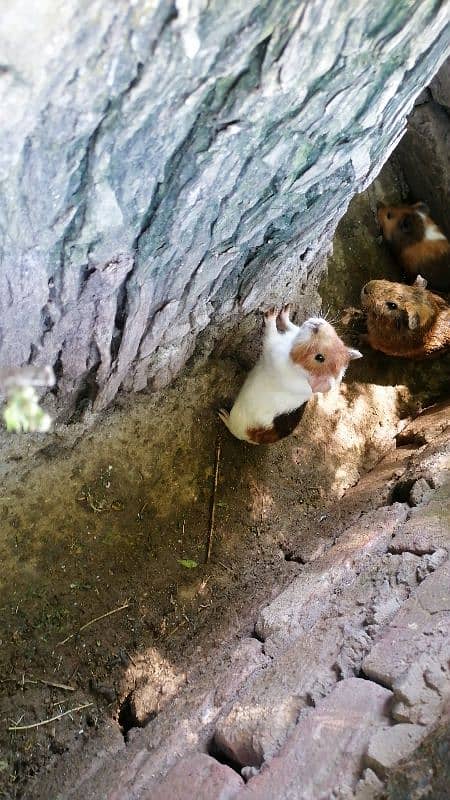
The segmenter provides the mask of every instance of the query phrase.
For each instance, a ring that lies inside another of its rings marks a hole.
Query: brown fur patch
[[[422,215],[424,211],[423,204],[419,204],[382,207],[378,209],[377,215],[384,236],[400,264],[410,279],[415,279],[419,273],[427,280],[432,288],[443,291],[450,291],[450,244],[447,239],[430,240],[425,238],[426,226],[433,226],[437,231],[442,232],[427,213],[424,220]]]
[[[412,245],[408,247],[401,253],[400,262],[409,277],[414,279],[419,274],[427,280],[431,287],[441,291],[450,291],[450,244],[446,240],[423,241]]]
[[[307,404],[304,404],[293,411],[282,414],[274,418],[273,425],[269,428],[252,428],[247,430],[248,438],[253,442],[259,444],[270,444],[287,437],[294,431],[303,416]]]
[[[425,229],[425,222],[418,212],[417,206],[405,205],[398,206],[383,206],[378,209],[377,216],[384,237],[395,250],[401,250],[408,245],[423,240]]]
[[[248,428],[247,433],[248,439],[252,442],[256,444],[269,444],[277,442],[280,438],[274,426],[268,428]]]
[[[290,355],[292,361],[302,367],[315,377],[322,378],[329,376],[337,377],[343,368],[348,366],[350,359],[348,349],[329,324],[320,327],[318,333],[312,336],[308,342],[294,343]],[[316,361],[317,354],[322,354],[326,359],[322,362]]]
[[[419,286],[409,286],[384,280],[373,280],[364,286],[361,296],[362,305],[367,315],[368,340],[372,348],[390,355],[417,358],[427,357],[450,347],[450,307],[441,297]],[[388,302],[397,304],[397,309],[391,310],[387,307]]]

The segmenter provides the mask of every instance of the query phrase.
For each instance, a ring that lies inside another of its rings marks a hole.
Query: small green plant
[[[12,392],[3,411],[3,417],[6,427],[9,432],[46,432],[50,429],[52,422],[51,417],[39,406],[39,399],[34,388],[30,386],[19,388]]]
[[[198,563],[194,560],[190,559],[178,559],[178,563],[185,568],[190,569],[194,569],[194,568],[198,567]]]
[[[42,409],[39,403],[39,398],[34,387],[39,386],[53,386],[55,382],[54,371],[49,367],[32,367],[28,366],[16,369],[0,369],[0,390],[6,397],[6,404],[3,410],[3,418],[7,430],[11,432],[46,432],[50,429],[52,422],[50,415]]]

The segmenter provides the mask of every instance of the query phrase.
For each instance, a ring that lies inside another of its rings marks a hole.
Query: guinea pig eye
[[[387,301],[386,304],[389,310],[397,310],[398,308],[398,306],[395,302]]]
[[[393,217],[392,213],[388,211],[386,214],[386,218],[389,219],[389,220],[393,218]]]
[[[325,358],[323,354],[319,353],[315,356],[315,360],[321,363],[325,362]]]

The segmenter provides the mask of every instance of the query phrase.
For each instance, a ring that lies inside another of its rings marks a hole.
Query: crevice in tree
[[[98,394],[99,389],[97,381],[97,373],[101,363],[101,357],[96,342],[91,342],[90,360],[92,365],[83,379],[82,385],[76,396],[75,403],[75,409],[69,420],[69,425],[81,420],[86,410],[92,406]]]
[[[126,322],[127,310],[127,290],[128,282],[131,276],[133,268],[127,275],[119,289],[117,295],[116,313],[114,323],[113,333],[111,338],[110,347],[111,365],[115,362],[118,356]]]
[[[62,356],[63,348],[61,348],[58,353],[57,357],[53,365],[53,369],[55,376],[55,382],[54,386],[49,391],[57,398],[59,390],[58,383],[62,377],[63,373],[63,369]]]
[[[38,349],[36,345],[35,344],[31,344],[30,348],[30,352],[27,363],[30,365],[33,364],[38,355]]]

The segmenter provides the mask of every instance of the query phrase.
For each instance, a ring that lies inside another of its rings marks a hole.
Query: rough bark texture
[[[103,408],[121,388],[137,390],[169,381],[193,351],[197,336],[208,324],[250,311],[271,298],[289,295],[289,286],[315,280],[323,252],[352,195],[370,182],[403,134],[406,116],[419,92],[428,84],[448,52],[448,4],[439,0],[361,0],[350,4],[342,0],[251,0],[129,1],[43,0],[31,15],[26,0],[14,0],[3,13],[1,34],[0,255],[0,359],[4,366],[48,363],[56,366],[59,408],[71,411],[84,398]]]
[[[448,202],[450,187],[450,60],[447,60],[426,91],[421,94],[409,119],[407,131],[400,143],[397,152],[400,164],[408,178],[409,186],[414,200],[423,199],[429,206],[433,217],[450,238],[450,223],[448,211]]]

